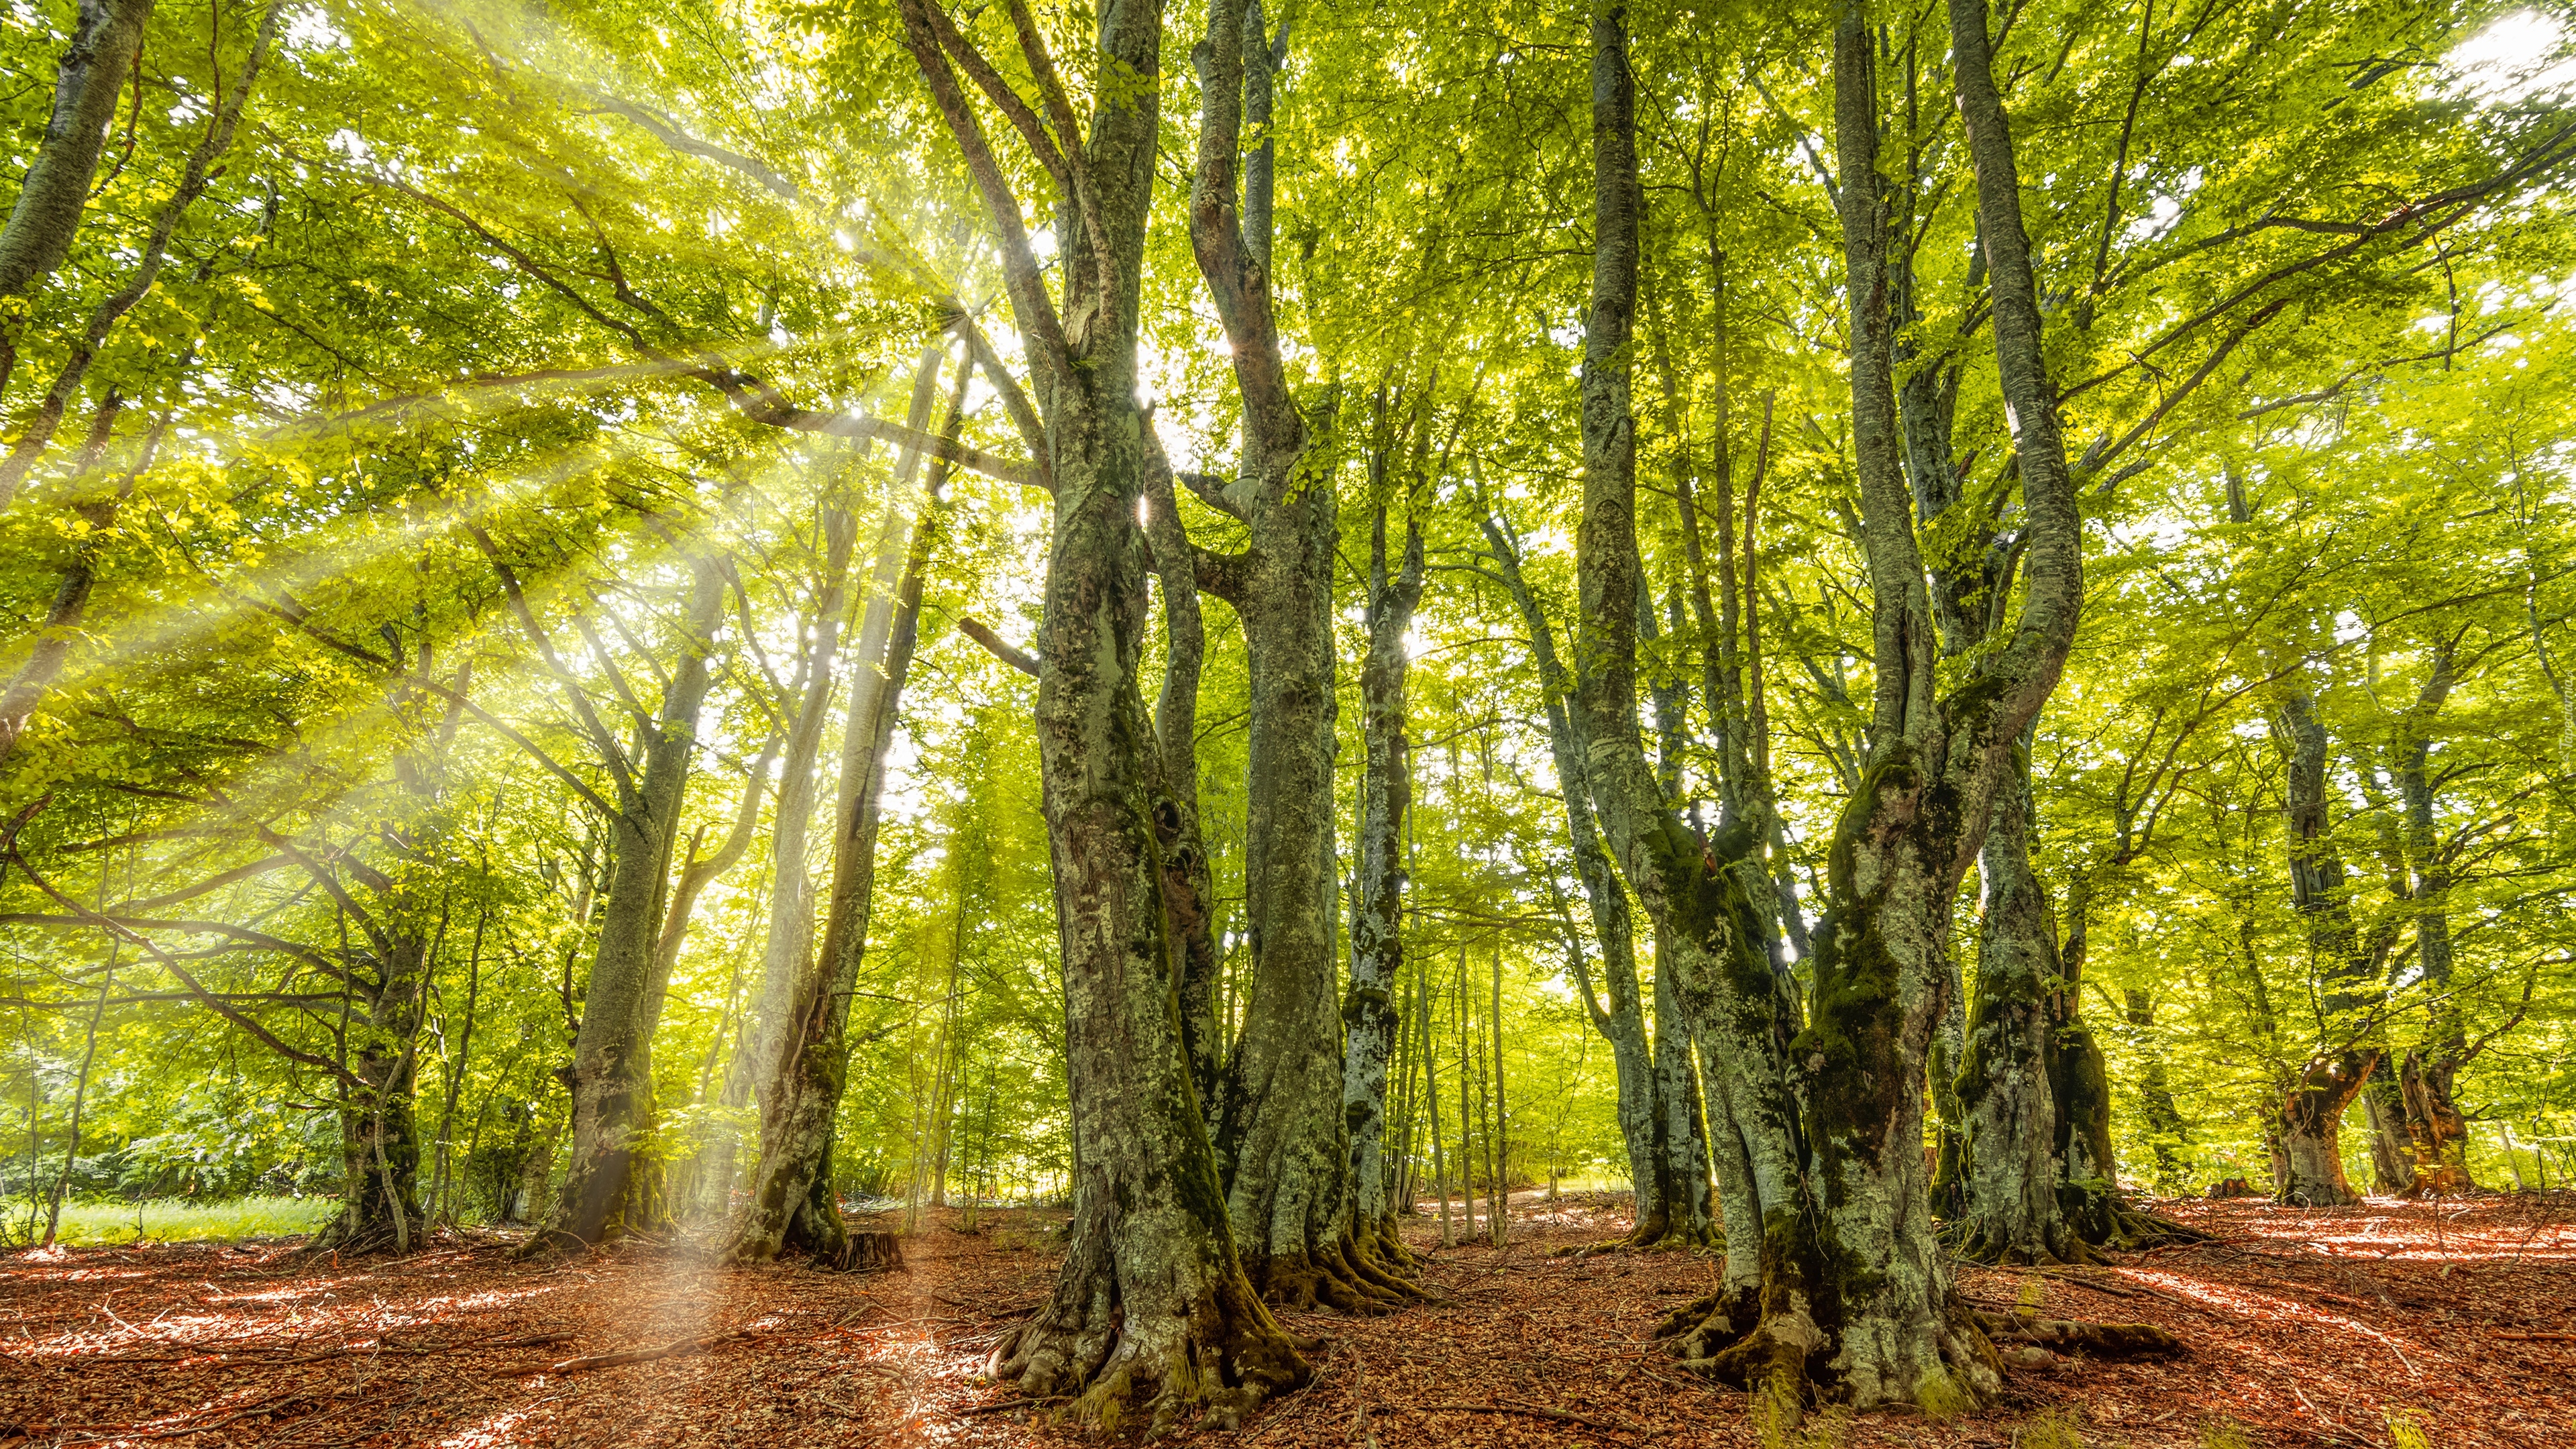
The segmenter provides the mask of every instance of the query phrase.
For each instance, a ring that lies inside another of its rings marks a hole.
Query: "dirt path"
[[[867,1276],[710,1268],[688,1249],[635,1246],[544,1267],[511,1262],[505,1237],[456,1241],[410,1261],[300,1262],[286,1247],[81,1249],[0,1258],[0,1449],[63,1445],[792,1445],[1051,1446],[1100,1443],[1020,1409],[970,1414],[1005,1397],[975,1376],[1000,1333],[1046,1293],[1055,1261],[1043,1234],[1060,1214],[1009,1211],[964,1234],[953,1211],[908,1242],[905,1272]],[[1968,1295],[1989,1307],[2159,1323],[2186,1339],[2191,1357],[2168,1363],[2081,1363],[2013,1379],[2007,1404],[1956,1424],[1870,1414],[1818,1436],[1847,1445],[2016,1445],[2042,1413],[2076,1414],[2087,1445],[2202,1446],[2221,1424],[2238,1425],[2247,1445],[2399,1445],[2390,1413],[2419,1415],[2432,1446],[2557,1446],[2576,1435],[2576,1199],[2560,1194],[2300,1212],[2244,1203],[2163,1205],[2221,1238],[2058,1276],[1981,1269],[1963,1275]],[[1713,1282],[1710,1259],[1678,1254],[1549,1255],[1625,1227],[1617,1200],[1516,1201],[1512,1247],[1440,1250],[1424,1276],[1448,1302],[1371,1320],[1294,1314],[1294,1331],[1324,1338],[1315,1385],[1209,1445],[1328,1446],[1755,1445],[1743,1397],[1680,1374],[1648,1335],[1656,1317]],[[556,1372],[567,1359],[694,1343],[694,1351],[644,1362]],[[1414,1242],[1436,1243],[1436,1225],[1415,1224]]]

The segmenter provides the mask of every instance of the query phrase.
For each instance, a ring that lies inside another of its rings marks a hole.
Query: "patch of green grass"
[[[2251,1449],[2251,1443],[2242,1428],[2229,1420],[2222,1419],[2203,1426],[2201,1432],[2201,1449]]]
[[[325,1198],[251,1197],[219,1202],[157,1198],[140,1204],[112,1202],[65,1202],[57,1240],[68,1245],[85,1246],[131,1243],[138,1240],[235,1242],[247,1239],[304,1234],[317,1231],[338,1213],[339,1202]],[[0,1221],[14,1242],[29,1221],[29,1205],[24,1199],[0,1203]],[[34,1209],[35,1232],[41,1236],[45,1209],[40,1202]]]
[[[2084,1449],[2079,1419],[2070,1412],[2055,1409],[2041,1412],[2018,1428],[2016,1443],[2023,1449]]]

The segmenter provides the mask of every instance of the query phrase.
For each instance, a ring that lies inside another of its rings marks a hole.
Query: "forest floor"
[[[1047,1292],[1056,1260],[1042,1235],[1061,1213],[988,1210],[974,1233],[949,1209],[906,1241],[903,1271],[871,1275],[715,1268],[687,1246],[631,1245],[552,1264],[516,1262],[502,1233],[447,1239],[411,1259],[305,1260],[289,1244],[55,1249],[0,1258],[0,1449],[66,1445],[749,1445],[830,1444],[1065,1449],[1102,1440],[1050,1424],[976,1376],[993,1343]],[[1887,1413],[1811,1421],[1809,1446],[2070,1446],[2045,1424],[2073,1420],[2087,1446],[2327,1445],[2553,1446],[2576,1441],[2576,1196],[2550,1193],[2303,1212],[2252,1202],[2158,1204],[2216,1239],[2063,1273],[1967,1269],[1965,1293],[1998,1311],[2035,1299],[2045,1315],[2160,1323],[2187,1342],[2189,1356],[2168,1362],[2083,1362],[2013,1378],[2003,1405],[1944,1425]],[[1446,1301],[1372,1319],[1290,1314],[1292,1331],[1324,1339],[1313,1386],[1261,1412],[1240,1432],[1189,1435],[1214,1449],[1756,1445],[1746,1397],[1681,1374],[1650,1335],[1656,1318],[1714,1281],[1708,1256],[1665,1253],[1556,1254],[1625,1229],[1623,1198],[1516,1199],[1511,1244],[1438,1250],[1423,1277]],[[642,1362],[563,1370],[565,1360],[696,1342],[695,1350]],[[2424,1437],[2392,1429],[2391,1414],[2416,1416]],[[1412,1240],[1436,1245],[1437,1223],[1414,1222]]]

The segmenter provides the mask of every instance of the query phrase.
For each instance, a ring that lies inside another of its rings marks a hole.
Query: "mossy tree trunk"
[[[1176,1427],[1196,1409],[1227,1425],[1264,1398],[1304,1383],[1310,1372],[1257,1297],[1237,1258],[1180,1023],[1178,951],[1167,912],[1165,859],[1179,825],[1138,677],[1147,609],[1146,538],[1137,526],[1148,453],[1135,396],[1139,285],[1159,112],[1161,7],[1146,0],[1117,0],[1098,11],[1098,69],[1141,79],[1100,92],[1085,140],[1041,36],[1025,27],[1016,38],[1068,152],[1047,153],[1042,133],[1026,135],[1060,185],[1063,308],[1049,295],[1015,196],[960,82],[960,69],[984,84],[996,74],[933,0],[899,0],[906,41],[973,176],[1001,249],[1015,321],[1029,355],[1055,504],[1038,647],[1037,739],[1057,909],[1066,1015],[1065,1057],[1074,1128],[1075,1200],[1069,1248],[1049,1300],[996,1346],[989,1369],[1035,1396],[1072,1395],[1074,1416],[1099,1425],[1141,1406],[1157,1431]]]
[[[1868,767],[1835,827],[1824,919],[1815,932],[1814,985],[1806,1027],[1781,1052],[1803,1090],[1797,1169],[1803,1212],[1783,1207],[1764,1221],[1757,1295],[1727,1303],[1683,1340],[1717,1375],[1761,1386],[1819,1380],[1859,1405],[1901,1401],[1944,1412],[1993,1395],[1999,1385],[1997,1356],[1951,1281],[1928,1214],[1922,1088],[1930,1045],[1952,983],[1948,936],[1954,892],[1982,847],[2020,735],[2052,687],[2072,639],[2082,592],[2079,524],[2048,378],[2009,132],[1994,82],[1982,0],[1954,0],[1950,8],[1958,97],[1976,173],[1980,231],[1990,261],[1998,366],[2021,460],[2026,590],[2008,639],[1945,697],[1938,693],[1936,621],[1902,462],[1893,374],[1889,213],[1877,155],[1876,42],[1861,7],[1847,6],[1835,36],[1836,140],[1852,334],[1853,436],[1874,605],[1872,732]],[[1586,551],[1617,526],[1595,480],[1615,477],[1618,411],[1596,407],[1591,372],[1612,337],[1586,355]],[[1597,237],[1618,235],[1613,209],[1633,183],[1633,161],[1596,189]],[[1603,173],[1603,84],[1596,44],[1596,175]],[[1769,978],[1767,966],[1750,944],[1735,952],[1739,973]],[[1600,325],[1606,267],[1596,254],[1594,321]],[[1620,590],[1606,582],[1585,613],[1615,605]],[[1743,1248],[1730,1224],[1729,1282]],[[1624,851],[1635,879],[1651,855]]]
[[[1987,1261],[2038,1263],[2078,1260],[2090,1255],[2070,1239],[2058,1202],[2061,1127],[2056,1090],[2061,1068],[2054,998],[2061,969],[2055,928],[2044,891],[2029,864],[2028,837],[2032,804],[2025,771],[2016,769],[1997,798],[1980,862],[1983,894],[1974,1000],[1957,1090],[1962,1109],[1962,1256]]]
[[[1226,335],[1244,415],[1238,477],[1223,495],[1249,528],[1249,549],[1226,570],[1245,637],[1249,686],[1245,889],[1251,977],[1242,1023],[1219,1094],[1216,1137],[1238,1249],[1264,1297],[1290,1304],[1360,1308],[1394,1301],[1414,1291],[1357,1235],[1344,1103],[1336,950],[1335,675],[1332,593],[1339,520],[1332,447],[1314,441],[1289,384],[1272,302],[1267,112],[1277,58],[1252,6],[1211,5],[1205,38],[1194,51],[1203,102],[1191,195],[1192,251]],[[1248,156],[1242,143],[1248,103],[1261,136]]]
[[[1370,640],[1361,678],[1364,762],[1356,826],[1358,855],[1352,915],[1350,985],[1343,1012],[1346,1035],[1342,1097],[1349,1144],[1355,1238],[1382,1257],[1401,1264],[1410,1258],[1394,1228],[1396,1205],[1389,1189],[1385,1148],[1387,1075],[1402,1023],[1395,999],[1403,974],[1403,835],[1411,790],[1406,696],[1407,634],[1422,592],[1425,563],[1422,530],[1408,502],[1401,558],[1390,573],[1385,503],[1376,509],[1365,620]],[[1382,459],[1393,442],[1381,426],[1376,455]],[[1428,433],[1428,407],[1417,406],[1417,427]]]
[[[1166,651],[1165,668],[1155,707],[1155,730],[1162,761],[1165,796],[1172,813],[1163,857],[1165,907],[1176,949],[1180,951],[1178,996],[1182,1041],[1203,1112],[1212,1114],[1220,1085],[1223,1049],[1219,1017],[1220,961],[1215,942],[1212,867],[1202,834],[1197,758],[1197,701],[1204,659],[1204,627],[1196,580],[1196,557],[1179,517],[1173,472],[1150,423],[1144,436],[1146,532],[1160,584]]]

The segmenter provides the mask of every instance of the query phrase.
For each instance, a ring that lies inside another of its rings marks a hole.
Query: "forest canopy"
[[[570,0],[11,0],[0,36],[0,1233],[49,1244],[83,1202],[312,1197],[321,1245],[410,1252],[450,1224],[528,1223],[533,1252],[689,1232],[732,1261],[865,1262],[843,1206],[1070,1208],[1056,1296],[993,1355],[1028,1394],[1231,1417],[1311,1373],[1268,1305],[1375,1312],[1425,1297],[1399,1218],[1502,1239],[1513,1185],[1632,1190],[1633,1243],[1717,1251],[1719,1289],[1670,1326],[1687,1366],[1728,1382],[1930,1407],[1994,1396],[2000,1361],[1946,1262],[2075,1263],[2191,1235],[2152,1199],[2241,1190],[2304,1206],[2567,1183],[2576,1170],[2576,28],[2548,10],[2450,0],[1418,5]]]

